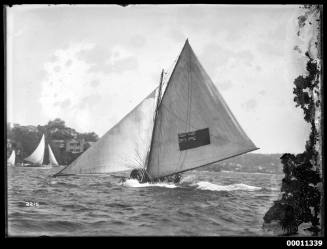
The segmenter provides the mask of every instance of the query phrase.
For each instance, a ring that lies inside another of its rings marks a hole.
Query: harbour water
[[[268,236],[273,235],[262,228],[264,214],[272,205],[273,201],[279,198],[282,175],[278,174],[238,172],[226,171],[217,172],[202,170],[194,170],[183,174],[182,184],[140,184],[133,180],[128,180],[123,184],[119,178],[108,175],[84,176],[72,176],[52,178],[53,174],[59,171],[59,167],[51,168],[36,168],[8,167],[8,236],[147,236],[151,235],[160,236]]]

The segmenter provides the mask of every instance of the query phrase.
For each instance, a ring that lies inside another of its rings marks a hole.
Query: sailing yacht
[[[23,166],[28,167],[38,167],[43,166],[44,162],[45,146],[45,138],[44,133],[37,147],[30,156],[26,157],[24,160],[24,161],[30,162],[26,164],[23,164]],[[49,144],[48,143],[49,159],[49,166],[59,166],[59,165]]]
[[[130,178],[136,179],[140,182],[155,182],[165,180],[177,182],[180,180],[180,173],[208,165],[258,149],[241,127],[212,81],[200,63],[187,39],[172,71],[164,77],[164,72],[161,73],[159,86],[155,89],[138,105],[120,121],[106,133],[89,149],[69,165],[53,176],[61,176],[79,174],[100,174],[131,170]]]
[[[7,161],[7,164],[11,166],[14,166],[15,165],[15,161],[16,157],[15,150],[13,150],[10,156]]]

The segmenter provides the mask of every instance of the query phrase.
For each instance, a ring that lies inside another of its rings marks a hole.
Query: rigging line
[[[192,89],[193,85],[192,78],[192,68],[191,57],[191,53],[189,53],[189,73],[190,83],[189,81],[190,87],[190,94],[189,109],[189,122],[191,122],[192,106],[192,91],[193,93]]]
[[[160,120],[158,120],[159,130],[158,128],[159,141],[161,140],[162,134],[162,116],[159,111],[161,99],[162,87],[164,72],[164,68],[162,71],[162,78],[159,87],[159,96],[157,106],[157,113],[156,118]],[[159,156],[161,153],[161,149],[159,146],[158,150],[159,150],[157,158],[157,164],[158,172],[160,167],[159,166],[160,160]]]
[[[163,126],[162,124],[163,120],[163,116],[161,111],[160,110],[160,106],[162,99],[163,98],[160,98],[160,102],[158,106],[158,117],[157,115],[158,123],[158,132],[157,130],[158,140],[156,141],[160,141],[163,136]],[[158,153],[157,151],[157,170],[159,173],[160,165],[159,167],[160,161],[160,156],[162,151],[160,146],[158,146],[157,149]],[[167,87],[168,81],[165,82],[166,87]],[[163,85],[162,83],[162,88],[165,87]],[[167,80],[167,79],[168,78],[164,79]],[[160,90],[162,91],[162,89]],[[164,70],[163,71],[164,73]]]
[[[187,109],[188,113],[187,126],[189,127],[187,127],[189,130],[190,122],[190,115],[191,115],[190,111],[191,107],[190,109],[191,99],[191,90],[192,86],[191,77],[191,66],[190,53],[188,53],[188,62],[187,60],[188,66],[188,104]]]
[[[159,110],[158,108],[157,123],[157,130],[156,134],[155,134],[157,138],[156,141],[160,141],[162,136],[162,116],[163,115],[159,114]],[[157,155],[155,159],[156,159],[156,167],[159,172],[159,164],[160,160],[159,156],[161,152],[160,151],[160,146],[157,146],[157,151],[158,151],[156,155]]]

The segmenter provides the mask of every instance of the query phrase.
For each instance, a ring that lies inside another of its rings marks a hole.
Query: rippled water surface
[[[117,236],[125,235],[140,236],[144,235],[195,236],[251,236],[270,235],[262,229],[263,216],[272,204],[278,197],[282,175],[256,173],[193,171],[183,174],[182,183],[177,185],[167,184],[140,184],[133,180],[129,180],[123,184],[119,183],[119,179],[109,175],[88,176],[50,177],[60,169],[52,168],[46,169],[34,168],[10,167],[8,171],[8,234],[14,236]],[[38,206],[27,206],[26,202],[38,203]]]

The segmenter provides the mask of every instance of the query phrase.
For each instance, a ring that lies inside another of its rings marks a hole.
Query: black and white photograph
[[[113,237],[117,236],[156,237],[288,237],[287,246],[323,246],[325,205],[323,185],[322,128],[322,5],[159,4],[138,4],[134,5],[96,4],[22,4],[4,6],[5,34],[5,167],[6,237]],[[295,240],[307,236],[308,240]]]

